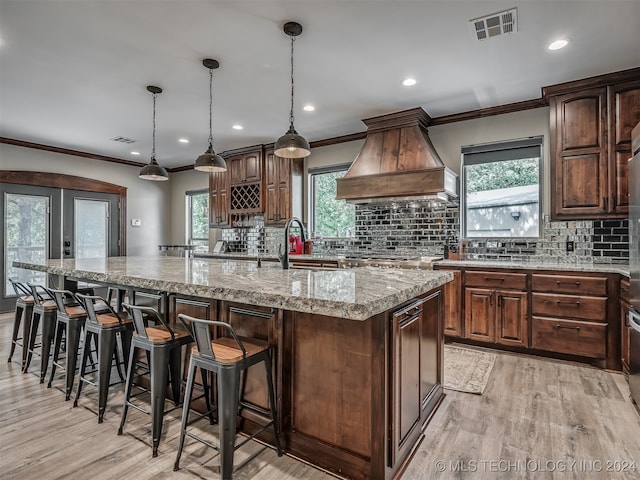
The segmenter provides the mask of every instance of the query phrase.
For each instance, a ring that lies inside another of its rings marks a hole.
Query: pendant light
[[[294,106],[294,42],[295,38],[302,33],[302,26],[295,22],[288,22],[283,26],[283,30],[291,39],[291,97],[290,120],[290,126],[288,131],[276,141],[274,149],[275,155],[286,158],[303,158],[309,156],[311,152],[309,144],[306,139],[297,133],[294,127],[294,116],[293,112]]]
[[[212,59],[204,59],[202,63],[205,67],[209,69],[210,82],[209,83],[209,145],[205,153],[198,157],[194,165],[195,170],[207,172],[223,172],[227,170],[226,161],[220,156],[215,153],[213,149],[212,122],[212,88],[213,70],[219,68],[219,62]]]
[[[149,164],[145,166],[140,170],[139,177],[146,180],[159,181],[164,181],[169,180],[167,170],[158,164],[155,157],[155,139],[156,125],[155,121],[156,105],[156,96],[162,92],[162,88],[155,86],[147,86],[147,90],[152,93],[153,99],[153,128],[152,147],[151,160]]]

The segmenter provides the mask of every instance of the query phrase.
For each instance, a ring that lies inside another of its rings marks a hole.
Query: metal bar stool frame
[[[193,342],[189,332],[181,328],[172,328],[158,311],[152,307],[140,306],[123,303],[122,305],[132,318],[135,332],[132,338],[128,364],[122,415],[117,435],[122,435],[129,407],[134,408],[151,416],[152,428],[152,456],[157,457],[162,430],[167,382],[171,382],[173,401],[176,409],[180,404],[181,374],[181,347]],[[145,350],[148,356],[149,364],[151,403],[150,412],[131,402],[133,381],[137,362],[136,354],[139,349]],[[157,324],[152,327],[148,326],[149,318]]]
[[[36,352],[37,345],[36,340],[38,328],[41,324],[40,353],[41,360],[40,371],[40,383],[44,383],[50,359],[51,345],[53,341],[55,328],[57,317],[57,307],[55,302],[45,287],[41,285],[29,283],[28,286],[31,292],[31,297],[34,301],[31,318],[29,320],[29,339],[27,345],[27,354],[25,364],[23,368],[23,373],[28,373],[32,358],[34,354],[39,355]]]
[[[22,351],[21,362],[21,369],[24,369],[26,362],[28,346],[28,342],[30,337],[29,333],[34,301],[27,285],[11,278],[9,278],[16,296],[15,310],[11,344],[9,356],[7,362],[11,363],[16,346],[20,346]],[[21,324],[23,329],[21,338],[19,335]]]
[[[118,313],[111,306],[108,301],[99,296],[76,293],[75,296],[87,313],[87,317],[84,327],[84,340],[80,356],[81,360],[78,376],[78,384],[73,406],[77,407],[84,383],[88,383],[98,388],[98,423],[102,423],[106,408],[112,368],[113,358],[121,380],[125,381],[120,365],[117,343],[118,333],[120,337],[120,341],[123,354],[123,363],[128,361],[133,331],[133,323],[126,313]],[[92,339],[96,345],[98,361],[96,379],[92,380],[86,377],[87,371],[87,364],[91,351],[91,343]],[[101,308],[96,310],[96,305]]]
[[[173,471],[179,470],[179,463],[186,435],[220,452],[220,472],[222,480],[232,480],[233,462],[234,451],[270,427],[273,427],[274,441],[279,457],[283,454],[280,442],[276,418],[275,399],[271,367],[271,347],[266,343],[258,340],[239,337],[231,325],[224,322],[200,319],[180,313],[177,318],[191,331],[197,345],[192,349],[184,400],[179,445]],[[218,401],[217,402],[220,443],[218,447],[186,429],[189,424],[189,408],[194,382],[196,368],[216,373]],[[240,375],[251,366],[264,361],[269,397],[269,411],[243,403],[240,397],[241,384]],[[237,416],[242,408],[248,408],[264,416],[269,415],[269,421],[257,431],[236,446],[235,444]],[[218,327],[229,333],[232,337],[220,337],[212,340],[211,327]],[[216,356],[215,349],[234,350],[233,357],[222,355]]]
[[[57,307],[57,313],[52,364],[49,378],[47,388],[51,388],[57,367],[65,369],[65,401],[69,401],[72,392],[77,364],[77,360],[81,335],[87,317],[87,313],[77,302],[77,300],[71,291],[67,290],[46,289],[51,296],[55,300]],[[58,362],[63,332],[66,336],[66,353],[65,351],[66,362],[64,366]]]

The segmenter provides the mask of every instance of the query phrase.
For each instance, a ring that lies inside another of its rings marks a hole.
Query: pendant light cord
[[[212,89],[213,69],[209,68],[210,77],[209,94],[209,144],[211,147],[213,143],[212,128]]]
[[[290,129],[293,130],[294,128],[294,112],[293,114],[294,108],[294,45],[295,37],[291,34],[291,53],[290,57],[291,73],[291,96],[290,119]]]
[[[152,144],[152,151],[151,156],[155,161],[155,154],[156,132],[156,94],[154,93],[152,94],[153,100],[153,123]]]

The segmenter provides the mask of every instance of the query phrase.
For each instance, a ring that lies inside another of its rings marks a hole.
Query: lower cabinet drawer
[[[472,286],[489,288],[510,289],[514,289],[523,290],[527,288],[526,285],[527,274],[495,272],[475,271],[467,271],[465,274],[465,286]]]
[[[551,318],[534,317],[532,328],[532,348],[555,352],[601,359],[606,358],[607,326],[599,323],[574,321]]]
[[[549,316],[554,317],[565,317],[603,322],[607,322],[607,298],[581,296],[532,293],[532,311],[533,315]]]

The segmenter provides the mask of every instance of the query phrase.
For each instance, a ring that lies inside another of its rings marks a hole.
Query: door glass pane
[[[75,258],[99,258],[108,256],[108,202],[102,201],[81,199],[76,198],[74,203],[75,237]]]
[[[45,284],[45,273],[29,270],[17,269],[12,266],[13,261],[20,261],[42,263],[47,258],[48,244],[48,233],[49,229],[48,220],[49,197],[25,195],[6,193],[5,198],[5,237],[4,241],[5,249],[5,268],[6,276],[4,280],[5,288],[5,296],[13,296],[14,292],[8,278],[13,278],[23,282],[31,282],[39,284]]]

